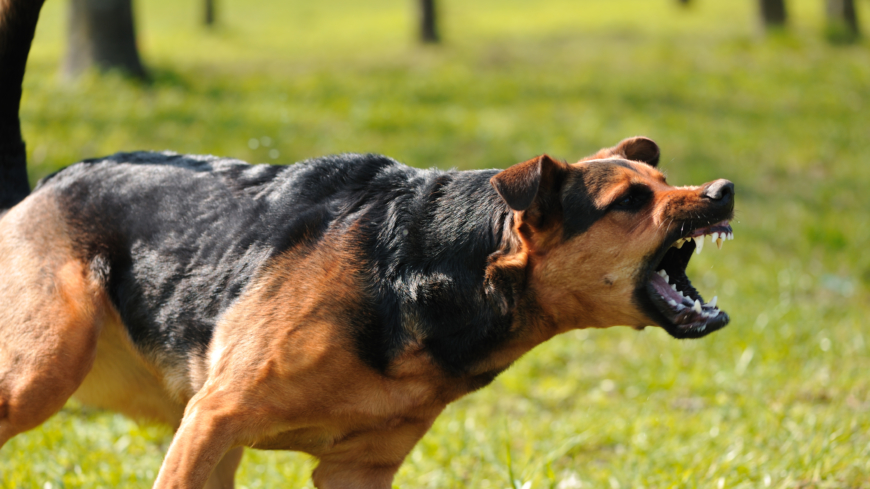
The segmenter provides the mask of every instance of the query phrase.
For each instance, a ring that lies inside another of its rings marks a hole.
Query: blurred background
[[[33,181],[80,159],[139,149],[213,154],[278,165],[336,152],[378,152],[420,168],[502,168],[543,153],[571,162],[633,134],[657,140],[670,184],[685,185],[727,177],[737,185],[736,239],[693,258],[688,275],[705,298],[716,296],[733,321],[727,328],[701,340],[675,341],[658,328],[577,331],[551,340],[526,356],[489,387],[450,406],[408,458],[394,482],[397,487],[452,488],[870,488],[870,215],[870,43],[870,1],[862,0],[484,0],[366,0],[212,0],[209,24],[206,0],[139,0],[133,7],[121,0],[49,0],[43,9],[25,80],[22,119]],[[164,428],[137,425],[120,416],[84,408],[73,401],[44,426],[11,440],[0,459],[1,487],[150,487],[172,434]],[[236,484],[245,488],[307,487],[314,462],[303,454],[247,451]]]

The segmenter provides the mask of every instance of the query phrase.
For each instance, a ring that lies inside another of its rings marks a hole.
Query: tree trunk
[[[437,29],[437,20],[435,0],[419,0],[420,40],[424,43],[438,43],[440,40]]]
[[[774,27],[781,27],[785,25],[787,16],[786,12],[785,1],[783,0],[760,0],[760,5],[762,21],[765,28]]]
[[[0,212],[13,206],[22,200],[29,194],[30,189],[27,176],[25,147],[20,128],[19,109],[26,63],[43,0],[0,0]]]
[[[63,70],[65,75],[70,78],[76,77],[92,67],[104,71],[117,69],[135,77],[144,79],[148,77],[141,62],[136,44],[135,28],[132,7],[132,0],[69,0],[68,46]]]
[[[860,35],[859,26],[855,7],[854,0],[826,0],[826,10],[828,22],[828,30],[829,36],[838,40],[852,40],[857,39]]]
[[[691,1],[689,0],[678,0],[678,2],[681,6],[686,7],[688,7],[691,3]]]
[[[204,11],[204,24],[208,27],[213,27],[216,21],[215,4],[215,0],[205,0]]]

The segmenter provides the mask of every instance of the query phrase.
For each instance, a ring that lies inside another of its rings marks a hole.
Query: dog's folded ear
[[[660,153],[658,145],[650,139],[642,136],[638,136],[625,139],[612,148],[606,148],[599,151],[594,155],[584,158],[582,161],[615,157],[622,158],[629,160],[642,162],[654,167],[659,163]]]
[[[537,198],[549,197],[543,194],[553,191],[561,176],[567,169],[567,164],[557,161],[545,154],[522,163],[512,166],[493,176],[490,181],[498,193],[513,211],[524,211],[530,208]]]

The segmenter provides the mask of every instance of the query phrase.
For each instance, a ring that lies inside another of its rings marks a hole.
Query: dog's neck
[[[406,266],[393,272],[379,299],[396,304],[396,312],[401,311],[403,336],[412,344],[420,345],[448,375],[466,378],[474,388],[482,387],[523,354],[559,332],[552,319],[537,303],[534,291],[528,287],[529,258],[514,228],[514,214],[488,182],[494,172],[454,172],[436,178],[417,195],[425,196],[416,200],[416,208],[409,209],[409,216],[416,216],[417,221],[392,231],[407,236],[407,246],[414,247],[418,253],[392,261]]]

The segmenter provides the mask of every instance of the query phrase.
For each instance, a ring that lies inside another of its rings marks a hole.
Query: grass
[[[221,1],[221,27],[210,33],[197,25],[196,5],[156,0],[137,4],[143,55],[155,78],[147,87],[114,75],[65,84],[57,75],[63,44],[63,3],[46,4],[29,66],[22,117],[35,179],[81,158],[123,150],[158,149],[227,155],[255,162],[287,163],[321,154],[348,151],[384,153],[420,167],[504,167],[544,152],[571,161],[633,134],[647,134],[662,145],[664,168],[673,184],[695,184],[725,176],[737,186],[736,240],[693,259],[689,273],[704,296],[715,296],[732,317],[731,326],[699,341],[675,341],[656,328],[578,331],[555,339],[528,354],[491,386],[450,406],[410,455],[394,483],[399,487],[449,488],[870,488],[870,267],[870,163],[870,52],[867,41],[842,47],[825,43],[821,2],[792,0],[790,30],[765,38],[758,33],[752,2],[698,2],[687,11],[666,0],[513,0],[443,1],[445,45],[429,49],[414,45],[409,1],[259,2]],[[0,487],[150,487],[171,434],[71,403],[42,427],[14,438],[0,453]],[[237,479],[242,488],[306,487],[314,461],[301,454],[248,451]],[[870,14],[870,2],[858,1],[860,13]]]

